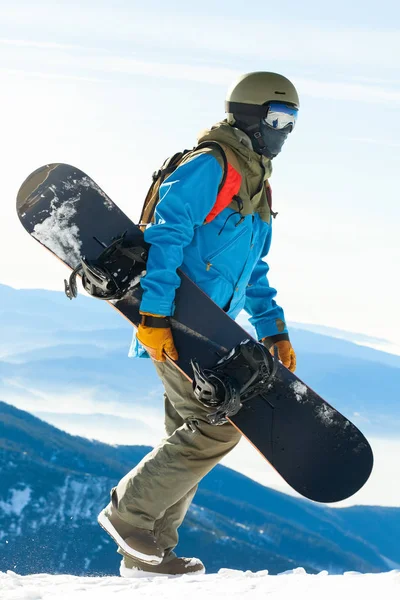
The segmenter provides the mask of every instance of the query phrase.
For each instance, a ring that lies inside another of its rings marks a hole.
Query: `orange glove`
[[[296,368],[296,355],[294,350],[289,340],[281,340],[273,344],[269,350],[272,355],[274,355],[274,350],[276,347],[278,354],[278,358],[284,366],[288,368],[292,372],[294,372]]]
[[[143,316],[142,321],[138,328],[136,335],[137,339],[144,347],[152,359],[156,361],[165,362],[166,359],[165,354],[166,355],[173,360],[178,360],[178,354],[175,347],[171,329],[168,325],[166,327],[162,321],[160,326],[158,324],[157,319],[166,319],[166,317],[140,312]],[[146,320],[150,323],[146,326]],[[147,317],[151,317],[151,319],[146,319]]]

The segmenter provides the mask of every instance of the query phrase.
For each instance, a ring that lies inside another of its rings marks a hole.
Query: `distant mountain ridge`
[[[107,503],[111,486],[147,453],[149,447],[111,446],[68,435],[31,415],[0,401],[0,469],[2,485],[0,489],[0,570],[12,569],[20,574],[36,572],[83,574],[89,575],[116,574],[120,557],[115,552],[115,545],[96,524],[96,514]],[[185,555],[201,555],[211,573],[222,567],[256,570],[269,569],[270,573],[277,573],[301,564],[309,573],[327,569],[331,573],[355,570],[362,572],[385,571],[400,563],[400,550],[397,543],[400,535],[400,510],[369,507],[335,509],[290,497],[262,486],[229,469],[218,466],[204,479],[186,520],[180,531],[179,551]]]
[[[147,397],[149,390],[157,389],[160,385],[150,361],[128,359],[127,354],[133,331],[126,321],[105,303],[82,295],[70,303],[63,293],[40,290],[17,290],[0,284],[0,384],[3,390],[2,399],[11,403],[18,402],[18,407],[35,410],[32,403],[24,406],[24,397],[28,398],[32,389],[39,395],[69,391],[77,396],[86,388],[94,390],[93,395],[104,404],[120,403],[128,406],[151,405]],[[366,434],[387,437],[400,435],[400,404],[397,399],[400,386],[400,357],[355,344],[346,340],[292,327],[291,338],[296,349],[298,361],[297,374],[326,399],[355,422]],[[43,412],[52,413],[50,405],[40,407]],[[65,407],[65,412],[78,412],[72,407]],[[239,321],[250,328],[241,315]]]

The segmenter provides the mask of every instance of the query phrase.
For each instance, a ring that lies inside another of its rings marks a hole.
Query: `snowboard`
[[[292,488],[305,497],[318,502],[331,503],[350,497],[364,485],[372,470],[373,456],[369,443],[356,426],[276,360],[265,364],[271,368],[262,372],[254,393],[239,403],[239,411],[224,417],[246,437]],[[148,247],[140,230],[87,174],[68,164],[56,163],[41,167],[30,175],[21,186],[17,198],[17,210],[20,221],[29,234],[73,270],[84,260],[96,275],[96,259],[108,248],[118,246],[118,240],[129,240],[128,250],[119,254],[112,277],[122,270],[129,281],[125,293],[118,299],[105,300],[135,327],[140,323],[141,277],[145,272]],[[173,363],[187,378],[196,381],[195,368],[202,374],[217,373],[234,395],[244,382],[248,371],[244,350],[253,345],[256,354],[261,351],[248,332],[238,325],[183,273],[178,271],[181,281],[175,300],[176,308],[170,323],[180,360]],[[65,284],[67,293],[71,298],[76,292],[74,281]],[[231,364],[229,359],[239,347],[240,357]],[[210,415],[218,413],[218,403],[215,399]],[[228,366],[224,372],[221,361]],[[250,362],[255,355],[247,354]]]

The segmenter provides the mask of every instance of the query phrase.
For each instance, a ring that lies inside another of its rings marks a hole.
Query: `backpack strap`
[[[152,182],[146,196],[143,206],[139,222],[140,229],[144,231],[148,223],[153,222],[154,218],[155,209],[159,199],[159,189],[164,180],[182,164],[185,160],[189,159],[193,154],[199,150],[213,148],[219,150],[223,163],[223,175],[217,192],[220,193],[225,183],[228,170],[228,162],[225,150],[220,143],[212,141],[204,141],[190,151],[186,149],[167,158],[159,170],[154,172],[152,176]]]
[[[213,141],[204,141],[194,148],[193,152],[200,150],[204,148],[213,148],[218,150],[222,158],[223,162],[223,175],[220,183],[218,189],[218,193],[220,193],[226,181],[228,169],[228,163],[226,151],[226,147],[222,146],[220,143]]]
[[[156,205],[159,199],[159,189],[162,183],[179,165],[182,161],[191,151],[186,149],[181,152],[179,152],[166,159],[160,169],[154,172],[152,176],[152,182],[146,196],[141,213],[139,223],[139,227],[143,231],[148,223],[152,222]]]
[[[224,143],[210,142],[206,142],[206,144],[212,144],[218,147],[224,159],[224,177],[219,188],[215,204],[205,219],[205,224],[209,223],[221,213],[225,208],[230,207],[241,214],[241,209],[243,204],[239,194],[241,188],[242,178],[240,163],[233,149]]]
[[[267,200],[270,211],[271,216],[275,219],[277,217],[278,213],[279,212],[274,212],[272,209],[272,191],[271,186],[268,180],[265,180],[265,184]]]

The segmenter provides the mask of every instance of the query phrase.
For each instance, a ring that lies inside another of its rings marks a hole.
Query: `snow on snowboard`
[[[217,425],[227,419],[251,442],[292,488],[307,498],[321,502],[336,502],[351,496],[365,484],[372,470],[373,458],[371,448],[362,433],[347,419],[278,362],[244,330],[223,311],[186,276],[180,271],[181,283],[176,295],[176,309],[171,322],[175,344],[180,357],[175,366],[194,382],[196,397],[210,408],[209,420]],[[144,241],[142,232],[85,173],[69,165],[57,163],[44,166],[31,174],[21,186],[17,199],[17,212],[24,227],[32,236],[74,271],[66,285],[66,293],[71,299],[77,294],[76,275],[80,275],[86,291],[105,299],[136,327],[140,321],[139,309],[141,296],[140,277],[145,271],[148,246]]]

